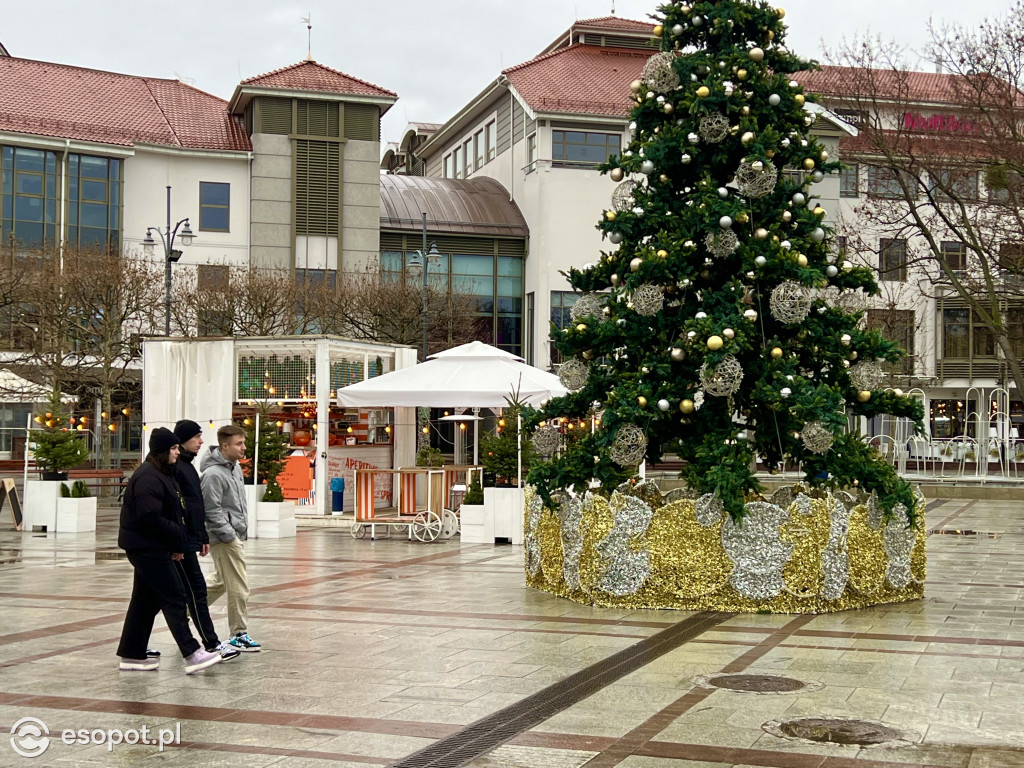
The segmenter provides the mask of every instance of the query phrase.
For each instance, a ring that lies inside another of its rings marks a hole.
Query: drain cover
[[[718,688],[744,692],[773,693],[794,692],[805,688],[807,686],[802,681],[786,677],[767,675],[745,674],[731,674],[714,676],[707,678],[707,685]]]
[[[904,734],[893,728],[877,723],[854,719],[832,718],[801,718],[775,724],[778,731],[784,736],[809,740],[815,742],[848,745],[874,745],[902,739]]]

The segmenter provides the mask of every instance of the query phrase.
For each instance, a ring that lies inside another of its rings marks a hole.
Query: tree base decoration
[[[742,522],[735,525],[718,498],[684,489],[662,494],[653,482],[624,483],[608,498],[588,491],[582,496],[559,494],[557,509],[545,508],[540,496],[528,490],[525,525],[526,576],[528,585],[580,603],[604,607],[650,608],[771,613],[823,613],[923,598],[926,564],[923,496],[918,492],[911,524],[906,509],[897,508],[887,521],[873,494],[818,491],[803,485],[781,488],[768,499],[749,497]]]

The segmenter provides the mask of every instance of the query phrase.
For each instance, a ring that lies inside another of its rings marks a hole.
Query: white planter
[[[523,521],[525,502],[525,488],[484,488],[484,501],[485,513],[493,527],[491,541],[502,539],[508,540],[512,545],[523,545]]]
[[[287,501],[283,502],[258,502],[256,506],[255,515],[250,515],[250,526],[255,518],[257,531],[256,537],[263,538],[288,538],[295,537],[296,533],[295,510],[296,506],[294,501]]]
[[[459,509],[460,525],[460,539],[462,543],[494,543],[494,530],[493,519],[484,505],[468,505],[463,503]]]
[[[64,533],[94,532],[96,528],[97,502],[96,497],[76,498],[62,498],[57,500],[56,525],[56,532]]]
[[[43,531],[52,532],[56,531],[57,515],[57,503],[60,496],[60,488],[62,481],[27,480],[25,486],[25,496],[23,508],[23,532]]]
[[[258,523],[256,512],[257,506],[265,493],[266,489],[266,485],[244,485],[245,492],[247,516],[247,537],[251,538],[255,538],[259,536]]]

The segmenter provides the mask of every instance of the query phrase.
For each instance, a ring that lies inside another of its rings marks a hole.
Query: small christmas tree
[[[668,451],[686,460],[682,475],[693,489],[716,495],[735,520],[742,518],[747,494],[760,489],[753,470],[756,456],[772,471],[800,462],[812,486],[859,487],[876,494],[887,515],[900,503],[914,522],[915,504],[912,490],[859,435],[845,431],[849,416],[897,415],[921,423],[922,405],[896,391],[879,391],[880,362],[897,360],[904,352],[876,332],[863,329],[863,296],[879,292],[871,269],[851,266],[834,247],[824,208],[816,204],[812,186],[841,167],[809,130],[821,110],[791,76],[814,66],[786,50],[783,11],[763,2],[718,0],[661,5],[654,34],[661,46],[633,85],[632,142],[602,168],[618,185],[598,227],[617,249],[602,254],[598,264],[569,271],[568,280],[581,295],[572,310],[573,323],[551,337],[565,360],[559,375],[572,394],[552,401],[532,419],[537,443],[553,453],[559,441],[554,425],[562,417],[577,421],[600,410],[600,429],[568,439],[557,456],[535,468],[529,478],[547,504],[559,488],[586,489],[595,478],[607,493],[635,471],[641,460],[659,461]]]
[[[525,434],[520,441],[520,420],[523,410],[523,405],[516,396],[512,396],[498,421],[496,432],[484,436],[481,440],[481,462],[488,474],[494,477],[497,485],[517,486],[520,467],[525,477],[536,459],[536,450]]]
[[[255,481],[257,485],[265,483],[267,487],[263,497],[264,502],[279,502],[284,500],[281,488],[277,482],[277,478],[282,470],[285,457],[288,455],[288,443],[275,421],[271,418],[269,408],[260,405],[259,436],[256,435],[256,425],[254,420],[245,426],[247,433],[246,440],[248,455],[256,457],[257,463]],[[252,477],[251,461],[248,473]],[[256,449],[258,441],[258,453]]]
[[[72,419],[64,405],[59,391],[55,390],[49,395],[46,403],[35,416],[35,422],[42,427],[31,431],[30,438],[34,445],[33,452],[34,460],[44,475],[64,475],[65,471],[87,461],[90,455],[87,442],[71,430]]]

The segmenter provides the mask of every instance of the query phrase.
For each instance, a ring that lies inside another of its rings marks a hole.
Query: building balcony
[[[1005,381],[1008,374],[1006,361],[998,358],[940,358],[937,362],[936,374],[940,381],[947,379],[966,379],[972,382],[977,379],[982,379],[994,381]]]

